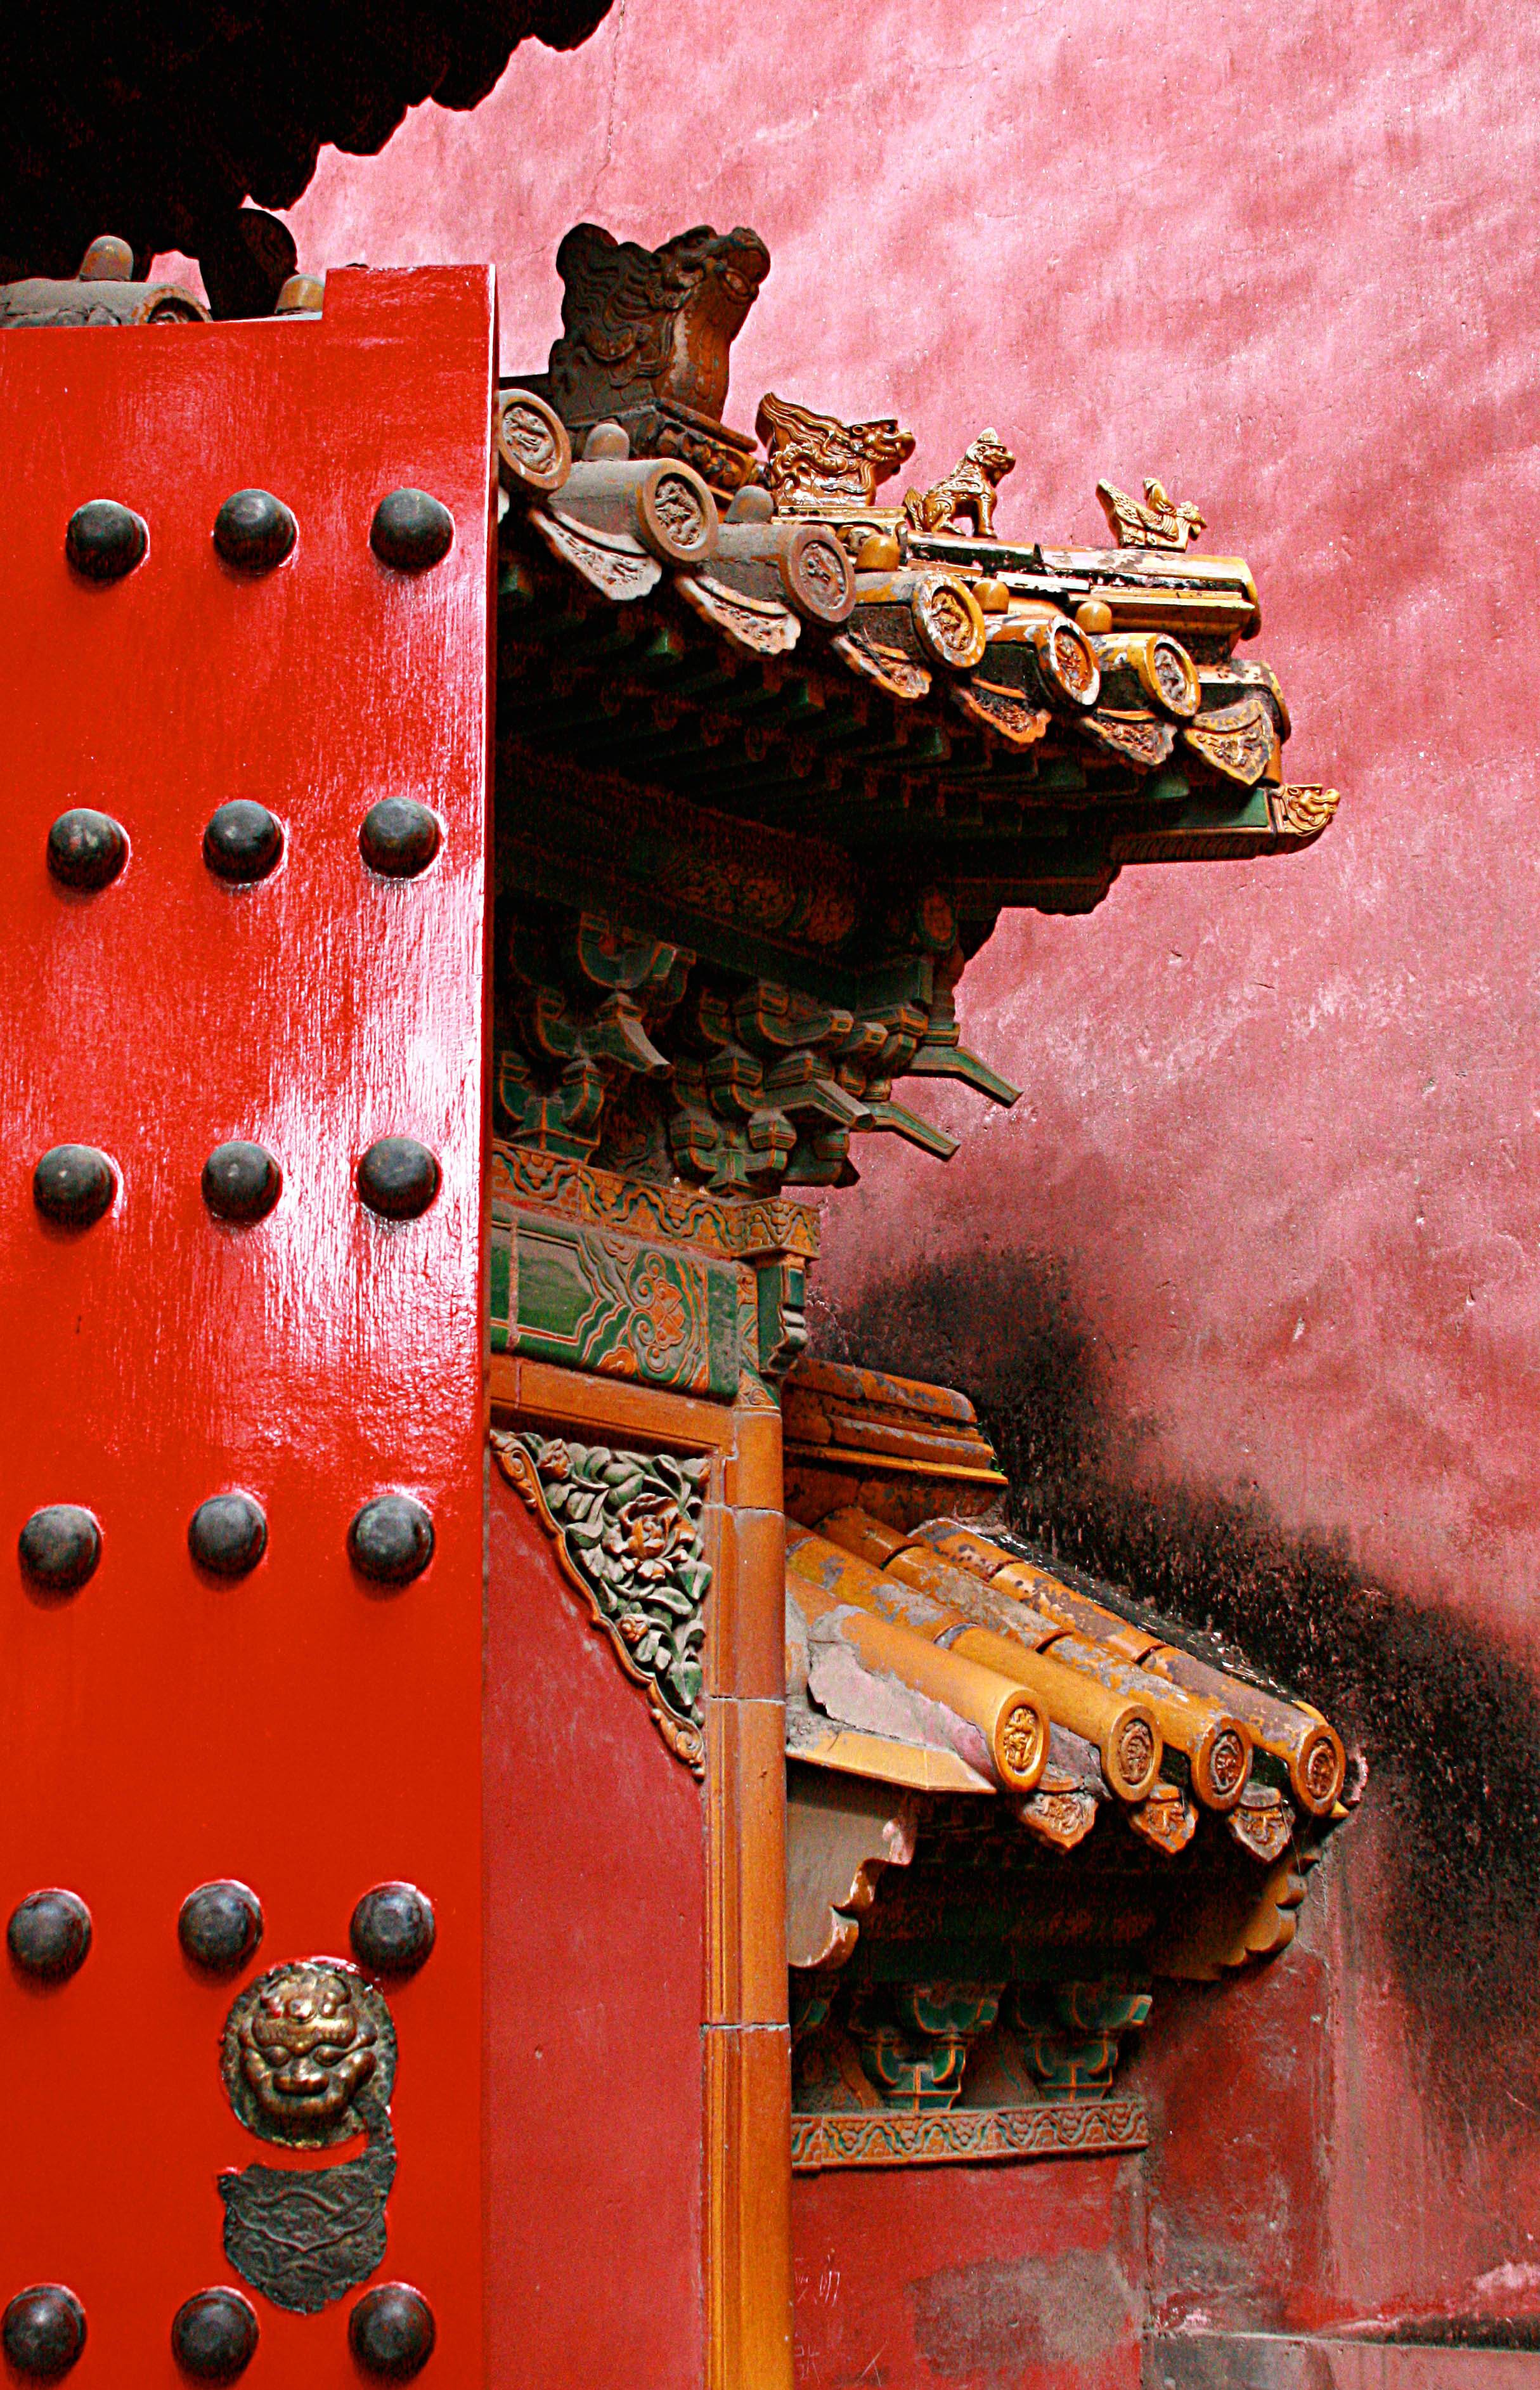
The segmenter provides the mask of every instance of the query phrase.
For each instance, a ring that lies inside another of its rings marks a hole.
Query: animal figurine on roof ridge
[[[929,533],[943,532],[956,519],[970,515],[976,535],[982,540],[995,537],[994,518],[999,482],[1015,468],[1015,457],[992,426],[981,431],[948,475],[923,494],[911,489],[904,500],[905,514],[913,529]]]
[[[764,470],[777,512],[819,511],[828,504],[868,508],[874,504],[876,489],[907,460],[915,445],[914,434],[900,429],[894,417],[849,425],[767,392],[760,403],[754,429],[769,453]]]
[[[1159,480],[1148,477],[1144,480],[1145,504],[1141,503],[1105,480],[1097,482],[1097,495],[1117,545],[1123,547],[1154,547],[1185,551],[1190,538],[1207,527],[1204,516],[1192,502],[1173,502]]]

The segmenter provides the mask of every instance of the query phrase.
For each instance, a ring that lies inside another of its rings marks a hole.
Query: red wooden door
[[[11,1953],[1,1968],[0,2306],[35,2286],[64,2286],[86,2320],[73,2382],[123,2390],[179,2383],[171,2328],[183,2301],[215,2285],[241,2294],[261,2332],[247,2379],[325,2390],[427,2338],[421,2312],[397,2302],[351,2350],[348,2322],[366,2289],[409,2283],[437,2327],[428,2382],[481,2379],[481,1796],[483,1047],[493,298],[488,271],[334,274],[319,320],[8,335],[0,360],[5,851],[10,855],[0,1072],[0,1915]],[[69,2310],[13,2309],[10,2354],[58,2350]],[[104,499],[148,528],[143,558],[114,578],[140,534],[98,516],[66,554],[71,518]],[[230,2303],[193,2321],[229,2358],[249,2322]],[[182,1906],[210,1882],[248,1888],[262,1910],[254,1948],[238,1890]],[[120,869],[110,831],[54,823],[81,808],[109,817],[127,841]],[[404,1894],[353,1921],[362,1896],[384,1883],[416,1887],[433,1916]],[[254,488],[282,503],[237,508],[214,538],[223,503]]]

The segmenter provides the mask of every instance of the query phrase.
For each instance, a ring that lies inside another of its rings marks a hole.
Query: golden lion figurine
[[[1016,459],[992,427],[980,433],[949,475],[923,494],[911,490],[904,500],[904,511],[912,528],[922,533],[943,532],[955,519],[971,515],[976,534],[980,539],[994,538],[994,517],[999,482],[1014,469]]]

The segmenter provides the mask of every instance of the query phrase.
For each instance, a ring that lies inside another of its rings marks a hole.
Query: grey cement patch
[[[1009,2384],[1033,2364],[1088,2364],[1132,2340],[1139,2319],[1135,2291],[1109,2253],[1073,2250],[1056,2259],[989,2260],[940,2272],[911,2285],[917,2348],[940,2379]]]

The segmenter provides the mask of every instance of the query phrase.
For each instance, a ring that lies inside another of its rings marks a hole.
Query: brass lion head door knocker
[[[388,2108],[398,2057],[394,2027],[384,1997],[348,1962],[322,1958],[278,1966],[259,1977],[236,1998],[226,2019],[221,2059],[225,2086],[237,2119],[262,2139],[293,2151],[318,2152],[366,2134],[365,2154],[318,2170],[294,2171],[258,2164],[220,2175],[217,2186],[225,2206],[225,2250],[237,2272],[275,2304],[294,2313],[314,2314],[361,2282],[383,2261],[386,2246],[385,2204],[394,2178],[395,2152]]]

